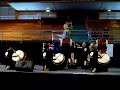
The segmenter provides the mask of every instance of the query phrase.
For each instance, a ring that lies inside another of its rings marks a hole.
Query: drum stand
[[[43,71],[47,71],[47,66],[45,64],[43,67]]]

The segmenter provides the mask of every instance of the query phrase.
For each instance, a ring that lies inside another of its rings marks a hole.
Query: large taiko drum
[[[53,61],[52,59],[53,64],[57,65],[61,65],[63,62],[64,64],[65,58],[64,54],[60,53],[55,54],[53,57]]]
[[[21,50],[17,50],[14,54],[13,52],[12,59],[14,61],[19,61],[21,60],[25,57],[25,53]]]

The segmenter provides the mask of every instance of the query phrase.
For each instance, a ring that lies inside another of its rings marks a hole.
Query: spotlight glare
[[[50,9],[46,9],[46,12],[50,12]]]
[[[109,9],[106,11],[111,12],[111,10]]]

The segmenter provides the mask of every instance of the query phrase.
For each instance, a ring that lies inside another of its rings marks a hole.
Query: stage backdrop
[[[113,57],[113,46],[115,45],[111,44],[108,44],[107,49],[107,54],[111,57]]]

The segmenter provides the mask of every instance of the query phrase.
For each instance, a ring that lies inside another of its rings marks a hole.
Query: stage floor
[[[120,76],[120,68],[110,67],[108,70],[108,72],[98,72],[92,73],[89,68],[88,70],[85,69],[81,69],[83,68],[79,67],[76,69],[68,69],[53,71],[48,71],[50,70],[43,71],[43,66],[39,65],[35,65],[34,68],[33,72],[18,71],[14,70],[7,70],[5,69],[5,65],[0,65],[0,72],[14,72],[29,73],[36,73],[51,74],[76,74],[91,75],[111,75]]]

